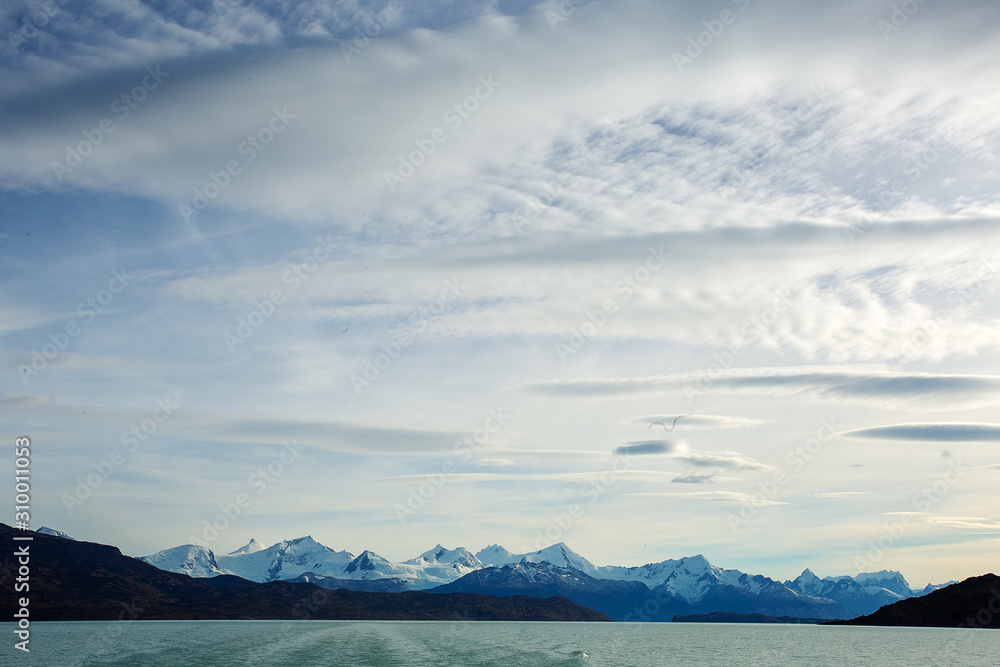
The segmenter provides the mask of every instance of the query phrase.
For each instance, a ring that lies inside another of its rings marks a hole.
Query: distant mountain
[[[197,578],[207,578],[234,573],[220,568],[212,551],[200,545],[184,545],[161,551],[156,554],[139,559],[163,570],[180,573]]]
[[[519,563],[487,567],[470,573],[451,583],[429,589],[428,593],[482,593],[499,596],[529,595],[535,597],[562,596],[578,604],[602,612],[616,621],[635,620],[635,612],[643,610],[647,602],[655,600],[652,591],[643,583],[596,579],[577,569],[558,566],[547,562],[535,563],[524,560]],[[691,606],[682,600],[671,597],[657,602],[653,608],[653,617],[645,620],[669,621],[678,612],[691,610]]]
[[[881,607],[919,594],[911,589],[903,576],[899,572],[883,571],[876,573],[863,573],[855,577],[846,576],[819,578],[811,570],[807,569],[794,580],[784,582],[787,587],[798,592],[818,597],[828,598],[841,604],[854,615],[870,613]]]
[[[871,614],[834,623],[842,625],[945,627],[986,628],[1000,629],[1000,577],[992,573],[977,577],[973,577],[931,592],[924,596],[902,600],[886,606]]]
[[[607,621],[608,617],[561,598],[540,599],[524,596],[508,598],[469,594],[435,595],[421,592],[373,593],[344,590],[326,591],[310,583],[270,582],[261,585],[229,574],[202,579],[165,571],[148,563],[122,555],[116,547],[66,539],[36,532],[30,542],[14,542],[13,537],[25,534],[0,523],[0,562],[15,562],[14,548],[28,546],[31,554],[31,620],[303,619],[386,620],[477,620]],[[15,596],[4,596],[3,611],[7,619],[13,617]]]
[[[595,565],[570,549],[565,543],[561,542],[540,550],[522,554],[513,554],[498,545],[491,545],[475,555],[484,565],[501,565],[517,563],[524,561],[536,563],[546,562],[557,566],[568,567],[593,575],[599,570]]]
[[[941,584],[933,584],[929,583],[922,589],[915,591],[916,596],[921,596],[959,582],[958,580],[954,580]]]
[[[824,619],[814,619],[783,616],[779,617],[768,616],[761,614],[740,614],[724,612],[713,612],[706,614],[680,615],[673,617],[673,622],[718,623],[753,623],[776,624],[818,624],[824,622]]]
[[[463,548],[447,549],[439,545],[415,558],[401,563],[393,563],[368,549],[357,556],[345,551],[336,551],[307,536],[296,539],[283,541],[266,548],[255,540],[225,556],[216,556],[211,550],[201,546],[187,545],[164,550],[140,559],[163,569],[196,577],[213,577],[222,574],[233,574],[258,583],[282,580],[297,580],[303,573],[323,577],[333,586],[333,580],[368,580],[393,579],[384,585],[350,585],[336,586],[356,590],[399,590],[402,581],[403,590],[420,590],[447,583],[484,566],[471,552]]]
[[[405,563],[423,566],[434,565],[460,565],[469,569],[481,569],[485,565],[475,556],[463,547],[450,550],[438,544],[432,549],[411,560],[405,561]]]
[[[336,551],[319,543],[310,536],[283,541],[264,549],[248,550],[243,553],[215,557],[219,567],[236,575],[255,582],[265,582],[293,578],[305,572],[330,571],[338,571],[353,561],[355,557],[347,551]]]
[[[305,573],[286,581],[312,583],[325,589],[334,590],[344,589],[367,592],[403,592],[412,590],[411,581],[397,578],[359,579],[344,579],[309,573]]]
[[[520,559],[500,545],[492,544],[476,553],[476,557],[486,566],[493,565],[500,565],[518,562]]]
[[[44,526],[39,528],[36,532],[40,534],[48,535],[70,540],[75,540],[64,532],[55,530]]]
[[[633,567],[597,566],[561,542],[536,551],[516,554],[495,543],[474,554],[463,547],[448,549],[440,544],[412,559],[395,563],[368,549],[357,556],[345,551],[335,551],[308,537],[279,542],[267,548],[255,540],[225,556],[216,556],[208,549],[186,545],[148,556],[143,559],[167,570],[197,577],[213,577],[229,573],[257,582],[286,580],[311,581],[326,588],[372,591],[426,590],[452,583],[477,571],[525,563],[544,564],[585,574],[595,596],[603,595],[603,582],[626,582],[642,584],[658,602],[636,617],[641,620],[670,620],[665,609],[678,613],[705,613],[718,612],[813,618],[850,618],[872,612],[886,604],[929,593],[940,587],[931,585],[915,591],[899,572],[885,571],[849,576],[819,578],[808,568],[794,580],[780,582],[766,577],[713,566],[702,554]],[[488,580],[472,578],[477,583],[470,590],[485,590]],[[614,615],[622,609],[607,607]],[[580,591],[574,599],[583,599]]]

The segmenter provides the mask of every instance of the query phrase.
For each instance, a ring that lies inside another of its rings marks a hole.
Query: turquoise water
[[[0,653],[0,664],[63,666],[118,665],[124,667],[197,665],[205,667],[247,665],[293,665],[307,667],[334,665],[395,666],[579,665],[623,667],[712,665],[741,666],[821,666],[912,667],[925,665],[975,667],[1000,666],[1000,631],[980,630],[705,624],[522,623],[475,622],[206,621],[32,623],[30,656],[5,645]],[[3,634],[12,645],[13,624],[3,623]]]

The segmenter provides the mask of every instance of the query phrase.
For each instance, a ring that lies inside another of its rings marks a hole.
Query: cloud
[[[513,460],[506,458],[491,458],[487,459],[478,459],[475,464],[480,467],[506,467],[516,465]]]
[[[587,514],[595,530],[577,533],[596,558],[637,557],[651,530],[670,535],[677,549],[713,544],[721,558],[835,559],[845,543],[863,543],[871,516],[935,475],[935,458],[906,456],[907,442],[826,450],[788,482],[787,495],[863,493],[809,499],[826,513],[778,513],[773,531],[713,532],[714,503],[758,505],[752,472],[802,443],[831,411],[852,427],[922,420],[988,421],[1000,395],[1000,194],[996,167],[1000,160],[1000,71],[995,67],[996,3],[930,2],[888,41],[875,28],[890,8],[861,0],[756,2],[684,72],[671,61],[719,10],[698,3],[637,0],[561,4],[573,14],[553,29],[546,15],[555,5],[528,0],[405,3],[349,61],[343,51],[389,0],[107,2],[67,4],[26,44],[0,43],[0,211],[4,285],[0,293],[0,363],[12,374],[60,339],[81,301],[101,293],[113,268],[150,271],[67,344],[22,394],[0,398],[5,425],[52,443],[36,452],[54,487],[70,491],[163,396],[179,397],[181,407],[71,520],[104,527],[98,541],[163,548],[213,514],[287,438],[306,450],[287,478],[232,530],[308,533],[316,523],[341,526],[366,548],[435,539],[518,540],[581,486],[615,475],[632,491],[674,491],[645,503],[611,492]],[[404,487],[454,456],[453,448],[497,404],[512,418],[416,521],[402,527],[390,511],[385,477]],[[947,499],[953,514],[972,518],[992,498],[990,468]],[[276,109],[295,118],[249,162],[238,147],[266,131]],[[8,35],[35,5],[21,0],[0,7],[0,35]],[[321,239],[329,246],[320,267],[299,285],[291,281]],[[186,222],[177,207],[218,186],[205,209]],[[248,319],[260,324],[233,350],[223,337]],[[144,99],[123,118],[111,105],[136,90]],[[670,470],[609,471],[617,444],[624,463]],[[169,73],[154,90],[139,88],[149,66]],[[39,513],[64,512],[55,492],[39,498]],[[476,108],[455,125],[444,114],[469,99]],[[52,168],[74,152],[89,153],[67,173]],[[350,379],[365,370],[379,379],[359,392]],[[745,484],[748,494],[706,493],[730,482]],[[438,302],[447,280],[463,285],[455,299]],[[423,162],[392,189],[385,176]],[[498,84],[487,99],[474,97],[483,77]],[[583,345],[561,358],[555,345],[572,340]],[[277,289],[284,297],[273,311],[261,304]],[[688,504],[665,517],[664,497]],[[123,505],[137,511],[107,523]],[[448,141],[426,142],[437,127]]]
[[[671,429],[727,429],[740,428],[758,425],[766,422],[767,420],[731,416],[686,414],[682,415],[657,415],[632,418],[631,423],[660,427]]]
[[[52,403],[52,396],[47,394],[23,393],[7,391],[0,398],[0,411],[7,409],[15,409],[22,410],[35,408]]]
[[[982,423],[911,423],[871,427],[847,431],[840,434],[848,437],[869,439],[930,442],[1000,442],[1000,424]],[[941,456],[950,457],[951,451],[943,451]]]
[[[757,495],[741,492],[715,491],[707,491],[703,492],[645,492],[628,494],[632,496],[654,498],[688,498],[707,501],[714,504],[734,506],[742,506],[754,503],[756,507],[788,505],[788,502],[765,499]]]
[[[1000,521],[992,520],[980,517],[959,517],[937,516],[926,517],[926,521],[931,524],[945,527],[981,531],[1000,531]]]
[[[685,391],[696,394],[714,392],[732,392],[771,396],[790,396],[806,394],[841,402],[875,402],[903,407],[912,404],[924,406],[928,404],[977,406],[990,404],[1000,396],[1000,375],[940,374],[884,370],[848,369],[828,367],[787,367],[731,370],[712,369],[712,378],[707,372],[678,374],[655,377],[549,381],[525,384],[523,390],[555,398],[617,398]]]
[[[672,483],[699,484],[708,484],[716,482],[716,474],[714,473],[702,474],[686,473],[671,480]]]
[[[866,491],[841,491],[837,492],[822,492],[809,494],[811,497],[822,498],[844,498],[864,496],[873,494],[872,492]]]
[[[730,468],[737,470],[766,470],[771,467],[735,452],[705,452],[694,449],[686,442],[677,440],[650,440],[646,441],[631,442],[627,445],[617,447],[613,450],[613,454],[625,456],[667,455],[685,462],[693,466]]]
[[[677,450],[677,444],[669,441],[646,441],[642,442],[631,443],[625,446],[620,446],[612,450],[614,454],[627,456],[667,454]]]
[[[619,479],[628,479],[638,482],[661,481],[666,477],[673,477],[678,473],[654,470],[608,470],[569,472],[517,473],[494,473],[462,472],[448,473],[443,477],[447,482],[472,483],[517,482],[543,482],[558,481],[582,484],[589,484],[596,480]],[[427,474],[410,474],[372,479],[376,482],[425,481],[429,478]]]

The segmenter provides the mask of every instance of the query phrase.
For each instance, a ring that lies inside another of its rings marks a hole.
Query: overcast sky
[[[83,2],[6,2],[0,13],[0,358],[4,370],[0,414],[4,433],[32,437],[33,522],[142,555],[197,539],[218,552],[310,534],[328,546],[403,560],[440,543],[477,550],[493,542],[519,553],[562,540],[597,564],[635,565],[700,553],[717,565],[785,579],[810,566],[820,576],[895,568],[919,585],[994,571],[1000,543],[1000,297],[1000,119],[996,44],[1000,10],[994,2],[719,0],[712,2],[353,1],[297,2]],[[245,505],[233,521],[219,516],[240,497]]]

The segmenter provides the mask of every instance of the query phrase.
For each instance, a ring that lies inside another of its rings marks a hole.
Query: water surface
[[[719,665],[756,667],[770,665],[811,667],[857,665],[872,667],[958,666],[989,667],[1000,665],[1000,632],[987,630],[724,624],[524,623],[492,622],[210,621],[128,621],[120,622],[53,622],[32,624],[31,655],[15,664],[75,666],[118,665],[125,667],[198,665],[206,667],[246,665],[290,665],[313,667],[336,665],[392,666],[583,665],[622,667]],[[11,640],[13,624],[6,623],[4,635]],[[4,656],[21,653],[4,646]]]

